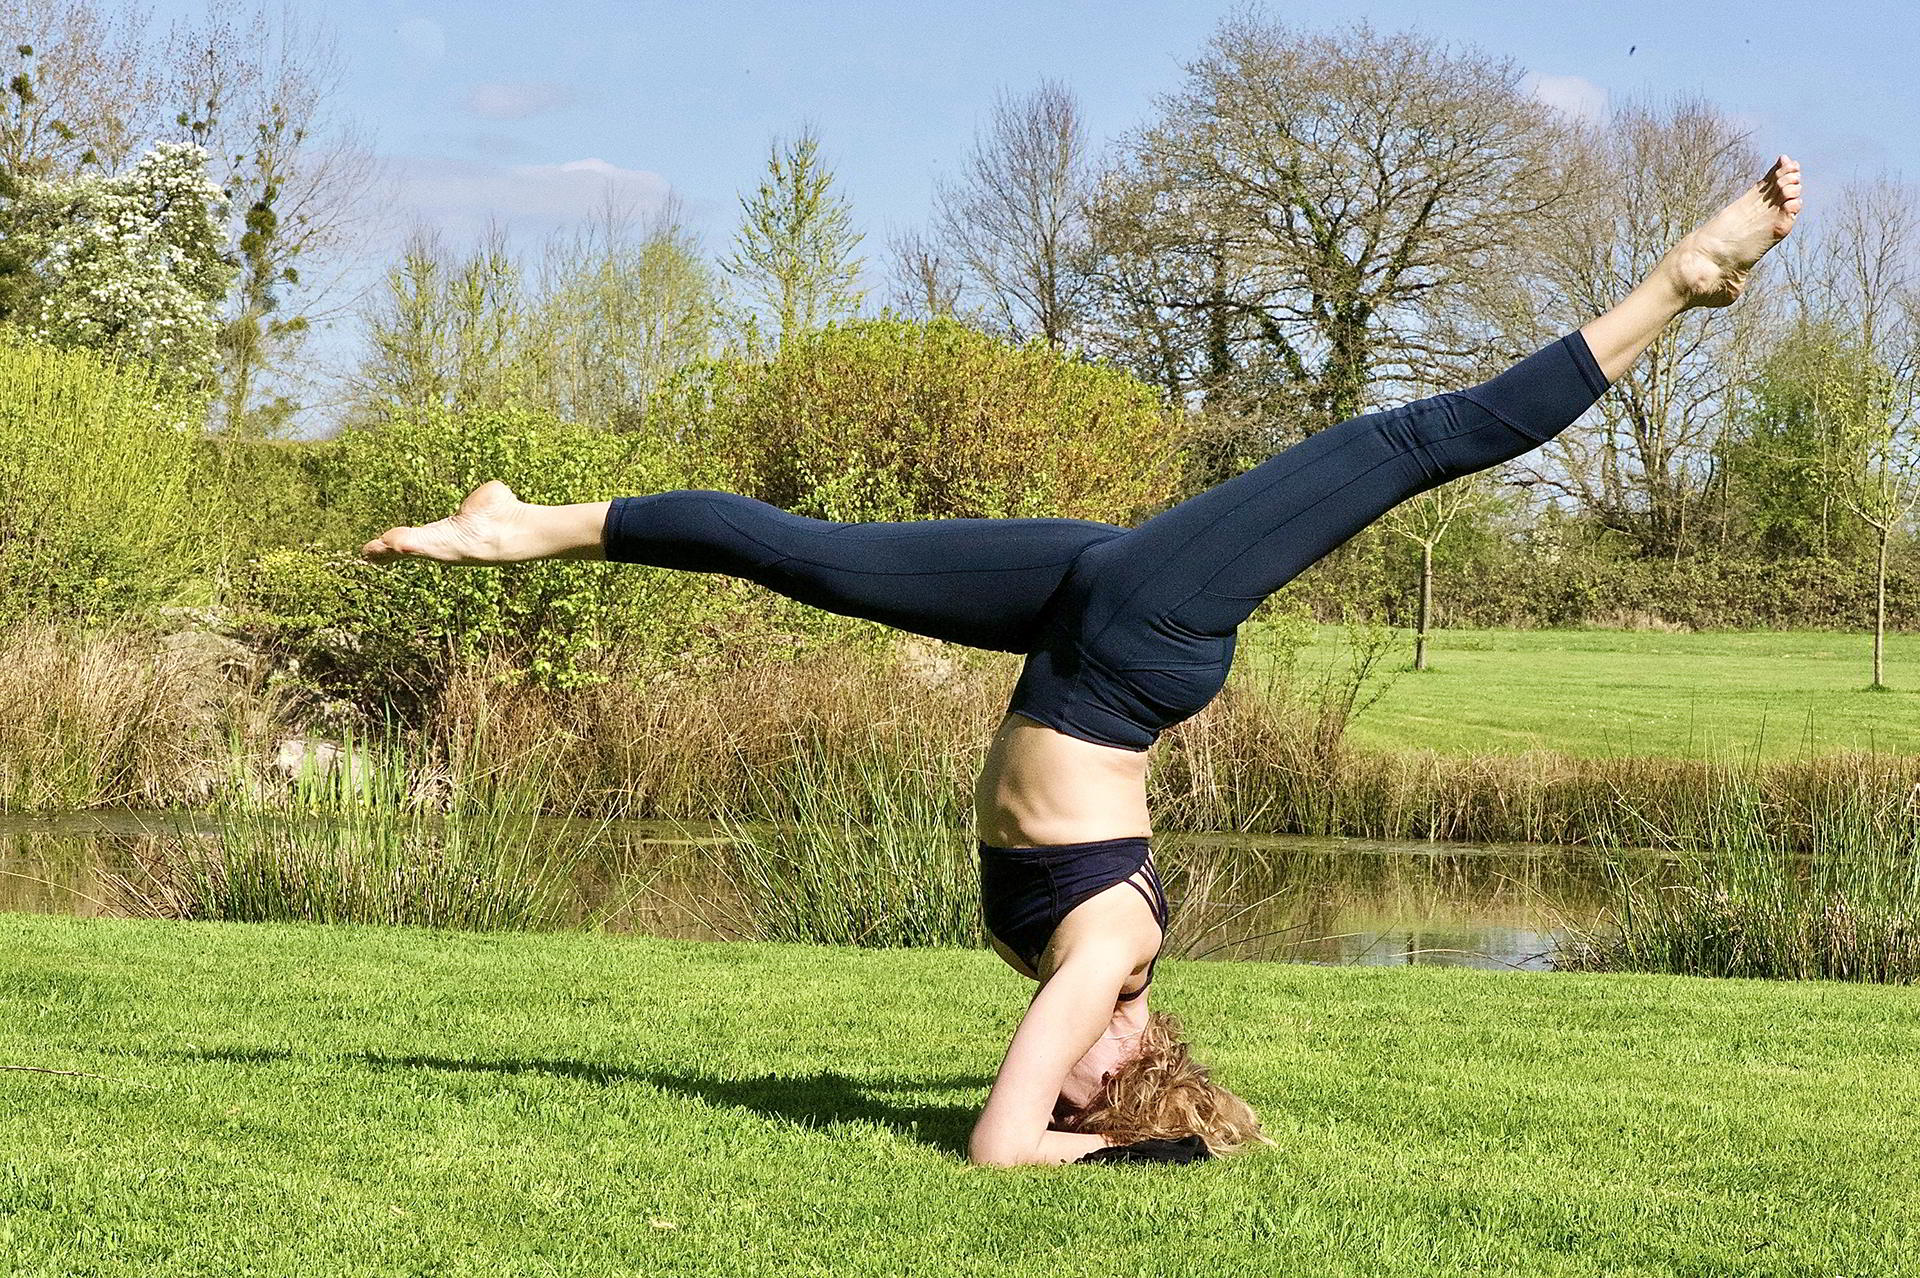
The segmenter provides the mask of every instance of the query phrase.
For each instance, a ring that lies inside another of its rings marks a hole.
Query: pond
[[[1167,953],[1205,959],[1253,959],[1365,965],[1429,964],[1544,970],[1565,927],[1592,922],[1608,902],[1606,863],[1621,854],[1541,845],[1485,846],[1226,834],[1162,834],[1155,845],[1176,910]],[[157,840],[204,837],[209,825],[196,815],[97,811],[71,814],[0,817],[0,910],[99,916],[119,913],[102,873],[126,871]],[[710,828],[635,822],[593,822],[585,835],[595,846],[569,885],[584,914],[604,916],[607,929],[692,939],[720,939],[726,885],[704,870],[699,845],[720,836]],[[1648,854],[1636,872],[1658,872],[1661,858]],[[556,832],[584,824],[554,821]]]

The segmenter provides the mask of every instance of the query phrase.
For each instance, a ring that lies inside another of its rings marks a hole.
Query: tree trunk
[[[1432,598],[1433,558],[1433,542],[1423,542],[1421,577],[1416,626],[1416,642],[1414,668],[1422,671],[1427,669],[1427,644]]]
[[[1872,687],[1876,689],[1884,688],[1884,641],[1886,625],[1886,607],[1888,550],[1892,527],[1891,521],[1879,530],[1879,535],[1876,580],[1876,610],[1873,655],[1873,668]]]

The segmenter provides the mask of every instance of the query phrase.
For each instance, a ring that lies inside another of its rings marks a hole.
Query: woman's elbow
[[[1027,1164],[1035,1161],[1035,1150],[1030,1144],[1023,1146],[1021,1142],[1010,1140],[1003,1136],[983,1133],[976,1129],[969,1140],[968,1161],[972,1164],[982,1166],[1007,1167]]]

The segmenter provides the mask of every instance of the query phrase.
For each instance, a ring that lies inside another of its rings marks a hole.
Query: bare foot
[[[461,503],[456,514],[421,527],[395,527],[363,546],[362,555],[372,562],[387,562],[411,556],[451,564],[486,564],[512,562],[536,556],[516,550],[524,539],[517,537],[519,512],[526,507],[504,483],[490,480],[472,491]]]
[[[1688,306],[1725,307],[1738,298],[1755,263],[1790,232],[1801,206],[1801,176],[1799,163],[1782,154],[1763,178],[1684,239],[1668,255],[1666,265]]]

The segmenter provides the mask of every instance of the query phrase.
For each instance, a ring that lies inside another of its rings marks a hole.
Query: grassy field
[[[16,1278],[91,1275],[1408,1275],[1871,1275],[1913,1272],[1919,1252],[1920,992],[1909,988],[1246,964],[1163,964],[1157,1001],[1190,1017],[1205,1056],[1262,1109],[1279,1147],[1196,1168],[969,1169],[957,1154],[1028,988],[985,955],[332,927],[96,922],[0,915],[0,1064],[110,1075],[108,1079],[0,1071],[0,1270]]]
[[[1460,753],[1508,753],[1543,748],[1590,756],[1635,754],[1698,758],[1731,752],[1777,758],[1855,748],[1920,754],[1920,635],[1890,635],[1887,678],[1894,692],[1868,693],[1870,636],[1821,632],[1710,632],[1457,630],[1435,632],[1427,672],[1404,671],[1354,729],[1354,742],[1367,747],[1422,747]],[[1305,659],[1316,665],[1339,659],[1339,629],[1323,627]],[[1405,668],[1411,661],[1411,637],[1393,652],[1392,665]],[[1260,649],[1257,633],[1245,647],[1257,669]]]

